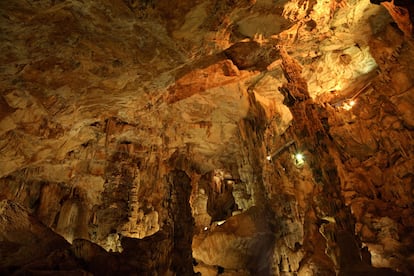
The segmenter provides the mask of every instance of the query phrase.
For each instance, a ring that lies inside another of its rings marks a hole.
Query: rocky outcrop
[[[89,275],[86,271],[82,270],[80,263],[73,255],[70,250],[70,245],[67,241],[37,220],[34,216],[30,215],[26,209],[20,205],[8,200],[4,200],[0,202],[0,218],[1,222],[0,235],[0,254],[1,258],[0,265],[0,272],[5,275],[9,275],[14,272],[18,275],[25,275],[24,272],[47,271],[51,274],[55,271],[64,271],[69,275]]]
[[[194,271],[203,271],[203,265],[207,265],[215,267],[218,274],[219,267],[230,273],[241,273],[241,271],[264,275],[271,274],[269,264],[271,253],[273,249],[273,235],[265,219],[266,215],[260,212],[255,206],[243,213],[233,216],[224,221],[214,223],[209,227],[194,237],[192,247],[192,255],[198,261]]]

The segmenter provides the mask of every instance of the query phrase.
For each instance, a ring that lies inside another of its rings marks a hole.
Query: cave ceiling
[[[11,4],[2,4],[2,53],[2,86],[6,88],[3,94],[1,134],[11,135],[11,130],[19,129],[11,144],[8,139],[2,139],[10,149],[2,158],[1,177],[24,168],[47,169],[57,163],[67,163],[67,170],[74,167],[66,157],[70,151],[76,152],[82,144],[133,141],[147,148],[162,148],[160,159],[168,159],[174,151],[190,148],[202,171],[208,171],[237,155],[236,130],[237,122],[248,114],[248,88],[265,107],[266,117],[280,116],[280,132],[284,131],[291,119],[289,112],[282,104],[283,96],[277,91],[285,79],[280,68],[279,48],[283,47],[303,64],[303,75],[307,80],[310,94],[314,98],[327,93],[339,92],[348,87],[359,77],[375,70],[377,65],[369,51],[368,39],[374,29],[381,30],[391,19],[384,7],[364,1],[301,1],[239,1],[235,2],[183,1],[176,5],[146,1],[108,1],[100,2],[66,1],[51,3],[47,1],[16,1]],[[103,124],[109,118],[133,124],[135,128],[103,136],[93,124]]]

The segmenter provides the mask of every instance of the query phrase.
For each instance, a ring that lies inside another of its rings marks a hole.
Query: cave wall
[[[375,267],[390,267],[410,275],[411,269],[411,235],[401,229],[411,229],[410,222],[401,217],[412,212],[411,202],[412,184],[407,185],[401,183],[412,183],[411,174],[412,169],[409,155],[404,154],[411,151],[411,128],[405,118],[409,115],[411,108],[397,107],[392,99],[407,96],[402,86],[412,87],[412,78],[409,70],[402,74],[400,65],[395,66],[399,59],[404,63],[405,58],[394,52],[385,57],[381,47],[373,47],[374,56],[381,55],[379,72],[369,80],[364,80],[368,85],[354,89],[354,93],[359,93],[357,105],[349,111],[325,103],[319,104],[312,101],[306,94],[307,89],[306,82],[298,75],[294,76],[295,72],[300,72],[300,65],[292,60],[285,65],[292,81],[281,89],[292,99],[290,106],[295,119],[292,127],[275,146],[281,147],[293,139],[295,148],[281,153],[275,162],[264,167],[266,178],[269,184],[267,190],[276,214],[281,214],[280,221],[281,225],[279,247],[284,249],[274,257],[283,272],[299,271],[305,274],[333,274],[335,269],[353,276],[357,273],[387,273],[391,272],[369,271],[365,265],[372,263]],[[402,35],[396,28],[388,27],[373,43],[384,40],[388,45],[399,42],[404,44],[405,51],[410,52],[411,44],[402,42]],[[306,161],[301,165],[294,166],[295,152],[303,153]],[[266,137],[270,142],[273,138],[271,129]],[[401,72],[401,79],[395,76],[396,72]],[[390,202],[394,202],[392,207],[385,207]],[[406,173],[396,174],[402,169]],[[397,85],[392,85],[392,78]],[[366,258],[368,250],[371,255]],[[274,183],[270,179],[277,179]]]
[[[0,167],[1,218],[10,223],[2,228],[0,246],[2,271],[9,273],[64,270],[78,273],[107,274],[121,272],[142,275],[190,275],[194,273],[205,275],[326,275],[411,274],[413,270],[413,147],[413,44],[404,12],[412,11],[411,3],[397,3],[401,7],[371,4],[367,1],[178,1],[176,6],[157,1],[105,1],[96,2],[70,1],[15,1],[10,4],[1,3],[1,32]],[[31,256],[34,242],[45,237],[47,249]],[[304,154],[304,161],[295,159],[296,152]],[[13,259],[19,248],[25,254]],[[21,227],[11,231],[13,223]],[[58,262],[68,264],[56,268]]]

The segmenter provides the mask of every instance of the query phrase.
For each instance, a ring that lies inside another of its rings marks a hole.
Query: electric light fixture
[[[348,110],[352,109],[352,108],[356,103],[356,101],[354,100],[349,100],[351,101],[347,101],[343,103],[342,108],[348,111]]]
[[[297,153],[296,152],[295,157],[298,162],[303,162],[304,160],[304,155],[301,153]]]
[[[302,153],[298,152],[294,155],[294,157],[295,165],[297,166],[301,166],[303,165],[305,161],[305,157]]]

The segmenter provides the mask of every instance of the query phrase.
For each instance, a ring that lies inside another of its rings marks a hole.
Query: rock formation
[[[414,83],[413,2],[406,0],[239,0],[162,1],[158,0],[39,0],[35,1],[15,0],[0,4],[0,275],[362,275],[414,275]]]

